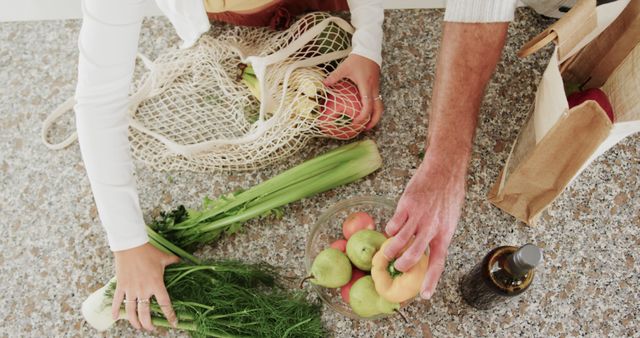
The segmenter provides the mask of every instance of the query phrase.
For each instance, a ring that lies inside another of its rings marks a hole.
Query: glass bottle
[[[502,246],[492,250],[470,271],[461,278],[460,289],[463,299],[470,305],[479,309],[489,309],[498,304],[508,300],[526,291],[531,285],[535,274],[534,268],[542,262],[543,255],[541,249],[532,244],[527,244],[519,248],[514,246]]]

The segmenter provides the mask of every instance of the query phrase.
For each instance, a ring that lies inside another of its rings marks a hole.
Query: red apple
[[[354,119],[362,110],[362,106],[358,89],[356,85],[349,81],[341,81],[327,89],[327,96],[322,110],[318,119],[318,126],[323,134],[339,139],[350,139],[358,135],[365,127],[365,123],[355,123]]]
[[[356,232],[360,230],[366,229],[375,230],[375,224],[373,219],[370,215],[365,212],[356,212],[349,215],[343,223],[342,227],[344,236],[347,240]]]
[[[350,299],[349,296],[349,292],[351,287],[356,281],[362,277],[366,276],[366,273],[354,267],[352,271],[352,277],[348,283],[340,288],[341,295],[343,300],[348,304]]]
[[[593,88],[582,91],[573,93],[567,97],[569,108],[572,108],[579,105],[588,100],[592,100],[599,104],[601,108],[605,111],[611,122],[614,122],[614,114],[612,106],[606,94],[601,89],[597,88]]]
[[[347,252],[346,251],[347,240],[343,239],[339,239],[330,244],[330,247],[333,248],[337,249],[343,252]]]

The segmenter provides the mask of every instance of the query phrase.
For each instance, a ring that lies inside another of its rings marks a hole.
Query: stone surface
[[[483,336],[512,337],[640,336],[640,216],[640,135],[628,138],[596,161],[545,213],[538,227],[527,227],[489,204],[485,197],[507,157],[510,146],[524,120],[550,51],[520,61],[514,54],[523,43],[550,23],[527,10],[520,10],[510,30],[509,41],[482,108],[468,180],[468,193],[461,221],[452,244],[445,273],[432,300],[416,302],[404,310],[411,321],[407,324],[396,318],[376,321],[353,321],[326,309],[322,318],[334,337],[479,337]],[[113,276],[113,262],[95,208],[77,144],[61,151],[49,151],[40,141],[41,122],[54,107],[73,94],[76,73],[78,20],[18,23],[0,23],[0,178],[2,189],[0,197],[0,277],[0,337],[148,336],[134,331],[124,322],[104,334],[98,334],[83,321],[79,309],[83,299]],[[434,78],[435,58],[440,39],[442,10],[395,10],[386,12],[382,93],[387,107],[380,126],[366,136],[377,140],[386,163],[381,170],[362,181],[288,206],[283,221],[250,221],[243,231],[199,252],[210,257],[234,257],[254,261],[263,259],[302,276],[306,233],[322,211],[338,201],[354,196],[374,194],[396,199],[414,171],[426,133],[425,118]],[[498,245],[527,243],[536,242],[546,249],[546,261],[538,271],[535,284],[529,292],[506,307],[490,312],[479,312],[461,302],[456,281],[489,250]],[[202,197],[250,186],[335,145],[337,141],[315,140],[307,150],[279,166],[258,173],[202,174],[186,172],[156,172],[138,163],[137,174],[142,206],[148,216],[177,202],[195,207]],[[166,18],[152,18],[145,20],[139,50],[153,58],[179,41]],[[159,336],[182,337],[185,333],[160,330]]]

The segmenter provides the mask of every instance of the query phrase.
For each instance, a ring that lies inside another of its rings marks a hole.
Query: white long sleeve
[[[178,35],[184,41],[179,48],[188,48],[195,44],[201,35],[208,31],[210,27],[210,23],[206,12],[203,0],[156,0],[155,2],[168,19],[170,20]]]
[[[78,43],[80,51],[78,81],[76,92],[76,121],[79,143],[101,221],[106,231],[111,249],[115,251],[127,249],[141,245],[148,241],[133,174],[133,165],[129,149],[127,104],[134,66],[145,0],[83,0],[83,21]]]
[[[143,12],[147,0],[82,0],[83,10],[83,21],[78,43],[80,52],[78,82],[76,90],[76,124],[81,151],[101,221],[106,231],[110,248],[114,251],[129,249],[143,244],[148,241],[136,186],[128,136],[128,96],[132,79]],[[353,38],[353,53],[367,57],[381,64],[381,50],[383,10],[380,0],[350,0],[353,26],[357,28]],[[187,48],[194,44],[201,35],[209,29],[209,23],[202,0],[156,0],[157,4],[172,23],[183,41],[182,48]]]
[[[383,28],[384,12],[382,4],[382,0],[347,0],[351,14],[351,23],[355,29],[352,39],[352,53],[366,57],[374,61],[381,66],[382,58],[381,54],[383,35]]]
[[[513,20],[515,9],[517,4],[517,0],[447,0],[444,20],[450,22],[465,22],[469,23],[490,22],[508,22]]]

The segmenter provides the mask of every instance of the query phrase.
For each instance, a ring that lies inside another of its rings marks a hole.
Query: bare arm
[[[432,99],[427,145],[428,153],[442,157],[443,162],[448,158],[458,163],[451,163],[452,167],[457,166],[465,172],[471,152],[471,148],[480,107],[484,94],[485,88],[491,77],[500,58],[506,37],[508,23],[444,23],[443,39],[438,59],[435,84]]]
[[[465,197],[465,182],[479,110],[486,86],[500,58],[506,37],[508,23],[455,23],[447,22],[444,26],[443,38],[439,53],[430,113],[428,135],[424,160],[410,181],[400,200],[395,214],[386,226],[386,231],[396,238],[384,253],[389,257],[395,257],[413,235],[417,237],[414,243],[395,263],[398,270],[405,271],[414,265],[429,245],[430,251],[429,267],[421,291],[422,298],[430,298],[443,271],[449,245],[456,228]]]

